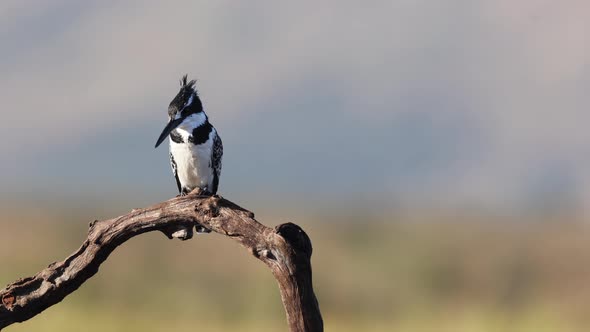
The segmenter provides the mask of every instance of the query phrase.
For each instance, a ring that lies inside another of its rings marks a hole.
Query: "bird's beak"
[[[163,130],[157,141],[155,148],[157,148],[166,138],[171,132],[173,130],[181,124],[183,120],[183,118],[178,118],[180,119],[174,119],[169,121],[165,128]]]

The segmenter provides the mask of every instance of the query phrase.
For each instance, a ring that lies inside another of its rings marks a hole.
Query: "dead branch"
[[[61,262],[52,263],[46,268],[32,277],[23,278],[0,290],[0,329],[17,322],[23,322],[33,317],[49,307],[59,302],[97,272],[101,263],[105,261],[115,248],[136,235],[152,231],[161,231],[170,238],[177,237],[184,239],[192,238],[192,229],[199,225],[237,241],[270,268],[278,283],[289,326],[291,331],[323,331],[323,323],[317,300],[312,287],[312,274],[310,261],[312,248],[310,239],[300,227],[291,223],[282,224],[272,229],[261,224],[254,219],[254,214],[223,198],[190,195],[176,198],[142,209],[136,209],[125,215],[113,219],[91,222],[87,238],[78,250]]]

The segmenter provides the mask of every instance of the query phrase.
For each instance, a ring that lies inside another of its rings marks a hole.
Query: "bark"
[[[311,241],[305,232],[298,226],[292,223],[281,224],[273,229],[263,225],[254,218],[254,214],[223,198],[215,196],[190,195],[176,198],[142,209],[136,209],[125,215],[107,220],[91,222],[87,238],[78,250],[61,262],[52,263],[34,276],[20,279],[0,291],[0,329],[17,322],[23,322],[37,315],[47,308],[59,302],[69,294],[73,292],[97,272],[101,263],[105,261],[115,248],[136,235],[152,231],[161,231],[169,238],[178,238],[185,240],[192,237],[194,226],[202,226],[212,231],[226,236],[238,242],[257,258],[267,265],[277,280],[290,331],[323,331],[323,322],[312,284],[312,273],[310,260],[312,252]]]

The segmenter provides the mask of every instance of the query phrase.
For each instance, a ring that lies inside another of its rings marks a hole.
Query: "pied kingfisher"
[[[222,164],[223,144],[215,128],[209,123],[208,118],[203,109],[202,103],[195,89],[195,80],[187,81],[187,74],[180,81],[181,89],[170,103],[168,109],[169,121],[157,141],[156,148],[164,141],[166,137],[170,135],[170,162],[180,195],[185,195],[196,189],[199,194],[212,195],[217,193]]]

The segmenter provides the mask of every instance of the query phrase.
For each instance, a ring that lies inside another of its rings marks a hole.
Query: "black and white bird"
[[[195,190],[200,194],[207,195],[217,194],[222,163],[223,147],[221,139],[216,130],[210,123],[206,114],[203,109],[203,105],[195,88],[195,80],[187,81],[187,74],[180,79],[181,89],[171,102],[168,109],[169,121],[157,141],[156,148],[170,135],[170,162],[180,195],[185,195]]]

